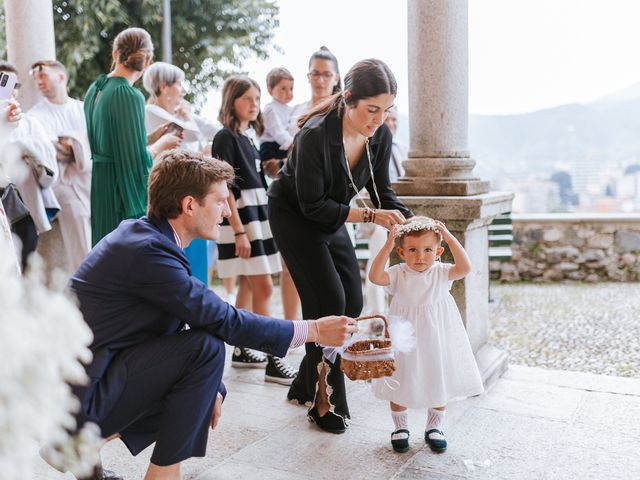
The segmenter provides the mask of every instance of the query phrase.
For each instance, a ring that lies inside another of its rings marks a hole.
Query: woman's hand
[[[244,234],[236,235],[235,240],[236,249],[235,250],[235,256],[242,258],[250,258],[251,252],[251,246],[248,238],[246,233],[242,233]]]
[[[374,223],[383,227],[387,229],[387,230],[391,230],[394,225],[400,224],[404,224],[406,220],[403,214],[398,210],[389,210],[375,209],[375,218]]]
[[[262,166],[263,170],[268,177],[272,178],[276,177],[279,170],[279,160],[274,158],[272,159],[266,160],[262,162]]]
[[[193,120],[191,112],[191,108],[189,103],[183,100],[178,105],[175,110],[175,115],[184,120],[189,121]]]
[[[172,122],[166,122],[158,127],[152,132],[147,135],[147,145],[151,145],[157,142],[166,132]]]

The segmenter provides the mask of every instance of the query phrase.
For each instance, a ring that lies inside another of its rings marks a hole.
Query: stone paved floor
[[[225,382],[229,390],[220,426],[211,433],[206,458],[188,460],[183,467],[184,478],[191,480],[256,479],[264,480],[325,479],[482,479],[513,480],[640,479],[640,378],[627,378],[511,365],[506,374],[481,396],[451,404],[445,430],[451,447],[442,456],[431,453],[423,443],[424,411],[410,410],[411,450],[404,454],[394,454],[389,443],[391,422],[386,404],[374,398],[365,383],[348,382],[352,427],[343,435],[326,434],[307,422],[304,408],[285,402],[286,387],[263,383],[263,371],[226,368]],[[130,456],[120,441],[113,441],[103,449],[104,464],[131,479],[142,479],[151,452],[150,448],[135,458]],[[58,474],[41,461],[34,453],[35,480],[71,480],[72,476]],[[297,364],[303,352],[290,352],[292,363]],[[503,299],[509,289],[501,292]]]
[[[595,284],[574,283],[550,284],[491,284],[490,318],[492,323],[491,343],[507,351],[513,364],[640,378],[640,323],[637,318],[640,307],[640,283],[601,283]]]
[[[455,403],[450,406],[446,430],[450,447],[442,456],[431,453],[422,440],[424,412],[410,410],[411,450],[405,454],[395,454],[388,443],[391,421],[385,403],[374,399],[365,383],[349,383],[349,397],[353,420],[351,428],[343,436],[323,433],[305,419],[305,408],[285,402],[286,387],[264,383],[262,371],[227,368],[225,382],[230,392],[223,408],[223,417],[217,430],[211,432],[207,457],[184,462],[183,478],[194,480],[255,479],[267,480],[322,479],[506,479],[513,480],[640,479],[640,380],[517,366],[512,366],[490,390],[479,397]],[[131,479],[142,479],[150,454],[150,449],[133,458],[118,440],[103,448],[104,464]],[[34,456],[37,471],[36,480],[71,480],[72,476],[58,474]],[[299,351],[290,355],[299,359]]]

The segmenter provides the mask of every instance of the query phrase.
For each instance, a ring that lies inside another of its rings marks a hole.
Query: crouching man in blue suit
[[[354,319],[334,316],[312,321],[288,321],[270,318],[237,309],[222,300],[191,274],[189,263],[182,250],[195,238],[217,239],[221,221],[230,215],[227,183],[233,180],[234,170],[226,163],[194,153],[174,150],[164,154],[150,172],[148,192],[148,216],[137,220],[126,220],[94,247],[72,278],[71,288],[78,297],[81,310],[94,335],[91,347],[94,357],[88,368],[89,384],[76,390],[81,402],[81,422],[91,421],[99,425],[104,438],[119,436],[134,456],[156,441],[145,479],[180,479],[180,461],[205,455],[209,426],[216,426],[226,392],[222,381],[225,353],[224,343],[251,348],[282,357],[288,349],[309,341],[338,346],[357,328]]]

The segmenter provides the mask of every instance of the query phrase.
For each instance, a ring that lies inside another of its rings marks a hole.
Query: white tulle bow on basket
[[[384,325],[383,332],[383,339],[363,338],[363,335],[355,335],[339,348],[325,347],[322,352],[326,359],[333,363],[336,359],[338,354],[342,356],[341,367],[342,371],[352,380],[368,380],[391,376],[395,370],[394,358],[396,353],[411,351],[415,346],[415,341],[412,325],[394,318],[394,328],[390,328],[386,318],[380,314],[375,316],[360,317],[355,320],[359,321],[368,320],[376,318],[381,319]],[[395,331],[397,343],[390,331]]]

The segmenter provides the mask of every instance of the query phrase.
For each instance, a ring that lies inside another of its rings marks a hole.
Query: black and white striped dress
[[[220,237],[217,243],[218,247],[217,269],[219,278],[226,278],[238,275],[256,275],[277,273],[282,270],[280,255],[272,236],[267,213],[267,201],[265,185],[257,169],[256,162],[259,157],[259,153],[249,138],[245,135],[233,132],[225,127],[214,136],[211,156],[226,161],[235,168],[236,178],[231,186],[240,218],[251,244],[251,258],[240,258],[235,255],[235,234],[227,219],[222,223]]]

